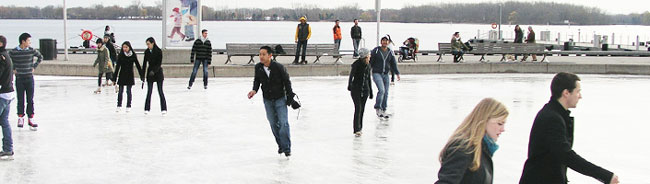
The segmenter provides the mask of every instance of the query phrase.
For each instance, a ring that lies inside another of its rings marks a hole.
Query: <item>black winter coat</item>
[[[142,69],[139,63],[136,55],[134,54],[129,57],[122,53],[120,53],[118,57],[118,61],[116,65],[115,70],[113,74],[113,80],[114,82],[117,78],[117,84],[122,85],[134,85],[134,78],[133,65],[135,64],[136,67],[138,72],[142,79],[143,74]]]
[[[446,150],[445,149],[446,155],[442,160],[441,167],[438,174],[438,180],[434,184],[492,184],[493,180],[493,165],[492,158],[487,149],[485,142],[482,142],[482,146],[481,161],[479,167],[476,171],[471,171],[470,169],[473,159],[473,154],[466,151],[462,148],[455,150],[459,145],[455,144],[451,146]]]
[[[530,135],[530,139],[528,149],[528,157],[525,163],[522,176],[521,175],[520,184],[546,184],[550,183],[557,184],[565,184],[568,182],[566,172],[568,167],[582,174],[596,178],[602,182],[607,183],[611,180],[613,173],[589,162],[576,153],[572,148],[574,137],[574,119],[570,115],[570,111],[566,110],[557,100],[551,99],[538,113],[534,121]]]
[[[364,59],[358,59],[351,65],[351,69],[348,84],[348,90],[351,91],[360,92],[364,96],[369,96],[372,98],[373,95],[371,81],[371,70],[368,64],[365,63]]]
[[[351,32],[350,34],[352,39],[361,39],[362,37],[362,33],[361,28],[357,25],[358,26],[354,26],[351,28]]]
[[[520,30],[515,30],[515,36],[514,43],[523,43],[523,30],[519,29]]]
[[[12,63],[13,65],[11,58],[6,50],[4,51],[0,51],[0,94],[2,93],[6,93],[13,92],[14,90],[13,79],[14,73],[13,75]]]
[[[164,80],[164,76],[162,66],[162,53],[161,49],[156,46],[155,45],[153,49],[146,49],[143,63],[143,67],[142,70],[146,72],[141,77],[141,79],[144,80],[144,76],[146,76],[148,82],[159,82]]]
[[[285,96],[293,99],[294,94],[292,90],[290,78],[288,73],[283,65],[272,60],[269,66],[270,72],[269,77],[264,70],[264,66],[261,62],[255,65],[255,75],[254,79],[253,90],[257,92],[259,90],[260,84],[262,89],[264,98],[273,100],[278,99]]]

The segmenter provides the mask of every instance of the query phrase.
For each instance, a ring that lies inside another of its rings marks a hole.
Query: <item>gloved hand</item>
[[[154,72],[152,71],[151,70],[148,74],[148,76],[152,77],[153,75],[154,77]]]
[[[369,97],[369,99],[373,99],[373,94],[370,94]]]
[[[348,91],[351,91],[352,90],[352,86],[350,84],[347,88]]]

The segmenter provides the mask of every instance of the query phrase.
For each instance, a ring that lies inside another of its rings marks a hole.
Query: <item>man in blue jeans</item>
[[[398,70],[394,53],[387,45],[391,42],[390,36],[387,35],[381,39],[381,46],[377,47],[371,51],[371,58],[370,63],[372,70],[372,76],[373,80],[377,87],[378,91],[376,97],[376,103],[374,106],[376,113],[379,118],[387,119],[390,117],[386,112],[387,104],[388,90],[390,85],[390,81],[388,73],[391,71],[397,75],[398,82],[400,79],[400,74]]]
[[[292,90],[290,79],[285,67],[279,63],[271,60],[273,52],[272,47],[266,46],[262,46],[259,51],[260,63],[256,64],[255,69],[254,85],[252,90],[248,94],[248,98],[251,99],[257,92],[261,84],[267,118],[270,124],[274,136],[279,148],[278,154],[284,153],[286,157],[291,156],[291,151],[290,130],[288,120],[287,99],[293,99],[294,94]]]
[[[31,130],[36,130],[38,124],[33,120],[34,116],[34,104],[33,100],[34,96],[34,83],[33,70],[39,65],[43,58],[40,52],[31,47],[31,35],[27,33],[24,33],[19,36],[20,45],[9,52],[12,62],[16,79],[15,82],[17,97],[18,98],[17,109],[18,120],[17,127],[22,128],[24,124],[25,106],[25,99],[26,97],[27,104],[26,109],[28,117],[28,124]],[[39,59],[34,63],[34,57]]]
[[[2,128],[2,132],[3,136],[2,141],[2,149],[0,153],[0,159],[5,160],[9,160],[13,158],[13,145],[12,134],[10,125],[8,121],[8,117],[10,109],[10,104],[13,98],[13,92],[14,90],[12,82],[13,80],[13,76],[12,61],[6,50],[6,38],[0,35],[0,125]]]
[[[187,89],[191,89],[197,73],[199,66],[203,64],[203,75],[204,89],[207,89],[208,83],[208,67],[211,63],[212,57],[212,50],[211,43],[207,37],[208,33],[206,29],[202,29],[202,36],[194,42],[194,44],[192,48],[190,62],[194,64],[193,70],[191,75]]]

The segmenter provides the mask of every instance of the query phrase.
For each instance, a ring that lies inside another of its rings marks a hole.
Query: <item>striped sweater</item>
[[[16,78],[26,78],[33,77],[33,69],[35,69],[41,61],[42,61],[43,57],[40,52],[30,47],[23,49],[18,47],[8,52],[13,63],[13,67],[16,72]],[[37,61],[34,63],[34,57],[37,57]]]

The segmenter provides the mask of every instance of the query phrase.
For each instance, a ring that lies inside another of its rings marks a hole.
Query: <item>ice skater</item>
[[[24,126],[25,104],[25,97],[27,101],[27,105],[26,109],[28,117],[28,124],[31,130],[37,130],[38,125],[34,120],[34,100],[33,102],[35,87],[33,73],[42,60],[43,57],[40,52],[31,47],[31,35],[27,33],[22,33],[19,37],[19,46],[9,52],[13,65],[15,76],[15,84],[18,101],[17,108],[18,121],[17,125],[20,129]],[[34,57],[36,57],[38,61],[34,62]]]
[[[13,148],[13,143],[11,127],[8,119],[10,108],[10,104],[13,99],[13,75],[12,62],[11,58],[6,50],[6,45],[7,41],[4,36],[0,35],[0,124],[2,131],[2,150],[0,150],[0,160],[12,160],[14,155]]]
[[[190,62],[194,64],[193,70],[190,77],[189,84],[187,88],[189,91],[193,84],[200,65],[203,65],[203,77],[204,89],[207,89],[208,85],[208,67],[211,63],[212,57],[212,49],[210,40],[208,38],[208,32],[205,28],[203,31],[202,29],[202,34],[201,38],[196,40],[193,45],[191,52],[190,58]]]
[[[181,40],[185,39],[186,36],[182,33],[181,32],[182,20],[182,16],[178,7],[177,7],[173,9],[173,15],[172,15],[169,17],[174,19],[174,27],[173,27],[171,35],[167,37],[173,39],[175,34],[177,33],[181,36]]]
[[[436,184],[462,183],[473,184],[493,184],[493,163],[492,158],[494,154],[499,147],[496,142],[501,133],[505,131],[505,127],[506,119],[509,113],[505,106],[501,103],[491,98],[485,98],[479,102],[469,115],[466,117],[454,132],[442,150],[439,158],[441,163],[441,167],[438,174],[438,180]]]
[[[97,57],[94,63],[93,62],[93,67],[97,67],[98,71],[98,86],[94,93],[99,94],[97,93],[101,93],[102,85],[102,76],[105,75],[106,77],[106,86],[110,86],[115,85],[110,83],[112,75],[113,75],[113,68],[112,63],[110,57],[110,53],[106,47],[103,43],[102,39],[97,39],[96,43],[97,45]]]
[[[371,71],[369,63],[370,59],[369,54],[369,49],[363,48],[358,51],[359,58],[351,65],[351,69],[349,78],[348,83],[348,91],[350,91],[353,102],[355,106],[355,109],[353,121],[353,132],[357,138],[362,135],[363,117],[365,109],[367,98],[373,99],[373,96],[371,80]]]
[[[129,41],[125,41],[122,45],[122,50],[118,57],[119,62],[115,68],[114,75],[112,79],[114,83],[117,79],[117,83],[119,86],[119,91],[117,100],[117,107],[116,112],[121,111],[123,96],[124,89],[126,86],[127,99],[126,108],[126,112],[130,112],[131,108],[132,96],[131,88],[135,84],[134,80],[133,65],[135,64],[137,70],[142,79],[143,74],[142,69],[138,61],[136,53],[133,50],[131,45]]]
[[[164,77],[162,65],[162,57],[163,57],[161,49],[157,46],[155,41],[153,37],[149,37],[146,41],[147,49],[146,48],[145,53],[142,70],[144,75],[141,75],[141,79],[143,82],[146,75],[147,88],[148,86],[147,93],[145,103],[145,114],[148,114],[150,110],[150,106],[151,98],[153,87],[154,81],[157,85],[157,88],[159,96],[161,109],[161,113],[163,116],[167,114],[167,109],[166,100],[163,91],[163,85]]]
[[[388,44],[392,42],[389,35],[387,35],[381,38],[381,46],[374,48],[371,52],[370,62],[369,63],[372,69],[372,76],[373,80],[376,85],[378,91],[376,97],[376,102],[374,108],[378,117],[382,119],[387,119],[391,116],[386,113],[390,81],[388,73],[391,71],[395,73],[397,77],[398,81],[401,80],[399,70],[398,70],[394,53],[389,47],[388,49]]]
[[[253,88],[247,95],[250,100],[257,92],[261,85],[263,93],[263,97],[267,118],[269,122],[278,147],[278,154],[284,153],[286,157],[291,156],[291,152],[290,129],[288,121],[287,99],[293,99],[294,94],[292,90],[290,78],[288,73],[283,65],[272,60],[273,49],[268,46],[262,46],[259,51],[260,63],[256,64],[255,69],[255,74]]]
[[[562,72],[555,75],[551,83],[551,97],[548,103],[538,112],[533,123],[529,139],[528,152],[528,157],[525,163],[519,184],[539,184],[548,183],[565,184],[569,182],[566,173],[568,167],[581,174],[593,177],[603,183],[610,184],[615,184],[619,183],[618,176],[613,173],[590,162],[579,155],[572,149],[574,137],[574,118],[570,116],[569,108],[576,108],[578,101],[582,98],[581,91],[580,79],[576,74]]]

